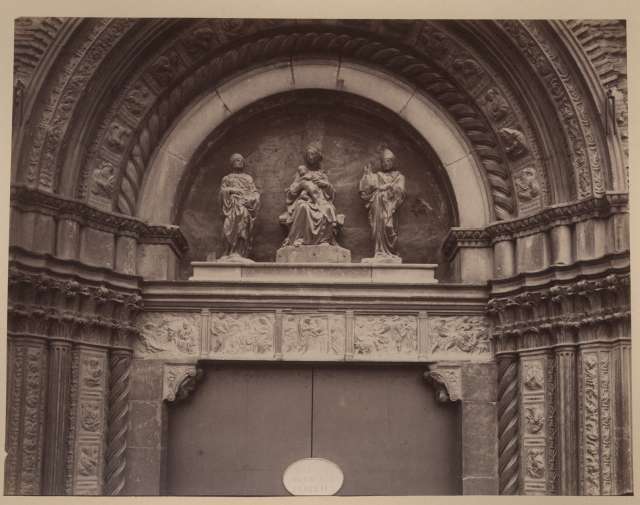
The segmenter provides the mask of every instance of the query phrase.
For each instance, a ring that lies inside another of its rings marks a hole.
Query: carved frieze
[[[192,313],[180,313],[146,312],[140,315],[138,319],[138,326],[141,331],[134,347],[134,352],[138,355],[194,355],[200,352],[200,315]]]
[[[491,345],[489,329],[483,316],[442,316],[438,317],[430,316],[429,321],[429,330],[430,350],[434,358],[448,357],[463,358],[485,356],[488,360],[491,356]]]
[[[282,351],[285,356],[307,356],[316,355],[337,358],[341,358],[345,352],[346,327],[345,315],[336,313],[304,313],[300,314],[287,314],[283,316],[282,345]]]
[[[418,349],[417,320],[416,316],[396,315],[389,316],[371,315],[356,315],[355,320],[355,332],[354,336],[355,354],[360,356],[375,357],[411,356],[416,354]]]
[[[209,328],[207,349],[211,355],[227,355],[238,356],[242,355],[255,356],[264,355],[268,356],[274,352],[274,337],[275,315],[271,313],[212,313],[209,320]]]

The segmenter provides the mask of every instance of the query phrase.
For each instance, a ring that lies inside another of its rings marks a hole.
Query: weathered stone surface
[[[162,399],[162,388],[163,366],[162,361],[138,359],[132,360],[132,377],[130,395],[132,401],[141,400],[152,401]]]
[[[87,264],[97,266],[104,266],[110,268],[114,268],[115,256],[115,246],[113,234],[86,227],[82,230],[81,237],[80,260]]]
[[[351,253],[343,247],[325,244],[320,245],[284,246],[276,251],[276,263],[351,263]]]
[[[465,449],[463,453],[463,478],[468,477],[497,477],[497,435],[496,406],[495,402],[485,402],[463,401],[462,412],[462,445]]]

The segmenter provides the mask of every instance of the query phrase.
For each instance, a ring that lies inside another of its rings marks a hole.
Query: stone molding
[[[609,192],[600,197],[590,197],[580,201],[551,206],[534,215],[493,223],[483,228],[470,229],[458,228],[451,228],[443,244],[443,251],[446,258],[451,258],[459,248],[468,247],[489,247],[500,241],[513,239],[547,231],[557,226],[574,224],[592,219],[606,218],[614,214],[628,213],[628,193],[621,193]]]
[[[630,275],[627,271],[621,273],[606,273],[595,279],[579,279],[545,288],[524,291],[511,295],[503,295],[491,298],[487,305],[487,312],[495,321],[493,329],[493,337],[499,340],[510,337],[517,337],[520,345],[533,347],[546,345],[545,335],[560,331],[564,337],[560,340],[548,342],[562,344],[566,338],[569,342],[601,339],[597,329],[603,325],[621,324],[626,327],[630,322]],[[629,335],[625,330],[618,336],[609,327],[605,339],[629,339]]]
[[[121,236],[127,236],[137,239],[140,243],[149,244],[169,244],[178,256],[183,256],[188,249],[187,241],[177,226],[171,225],[150,225],[135,218],[98,209],[84,202],[64,197],[26,186],[12,185],[11,190],[11,207],[24,212],[34,212],[55,217],[58,220],[71,220],[98,230],[109,232]]]

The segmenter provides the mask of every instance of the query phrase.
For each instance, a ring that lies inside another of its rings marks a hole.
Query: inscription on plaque
[[[295,496],[327,496],[336,494],[340,489],[344,481],[344,476],[342,471],[335,463],[323,458],[306,458],[297,461],[288,466],[283,475],[283,483],[288,492]]]

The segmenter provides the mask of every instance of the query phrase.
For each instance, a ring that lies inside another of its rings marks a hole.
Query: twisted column
[[[129,403],[131,356],[130,351],[120,350],[111,351],[110,359],[109,408],[105,479],[105,486],[104,491],[106,495],[116,495],[120,494],[125,484],[125,471],[126,465],[125,452],[130,410]]]
[[[516,354],[504,354],[498,357],[498,425],[499,445],[498,449],[499,473],[499,494],[504,495],[514,495],[519,493],[519,409],[518,386],[518,360]]]

